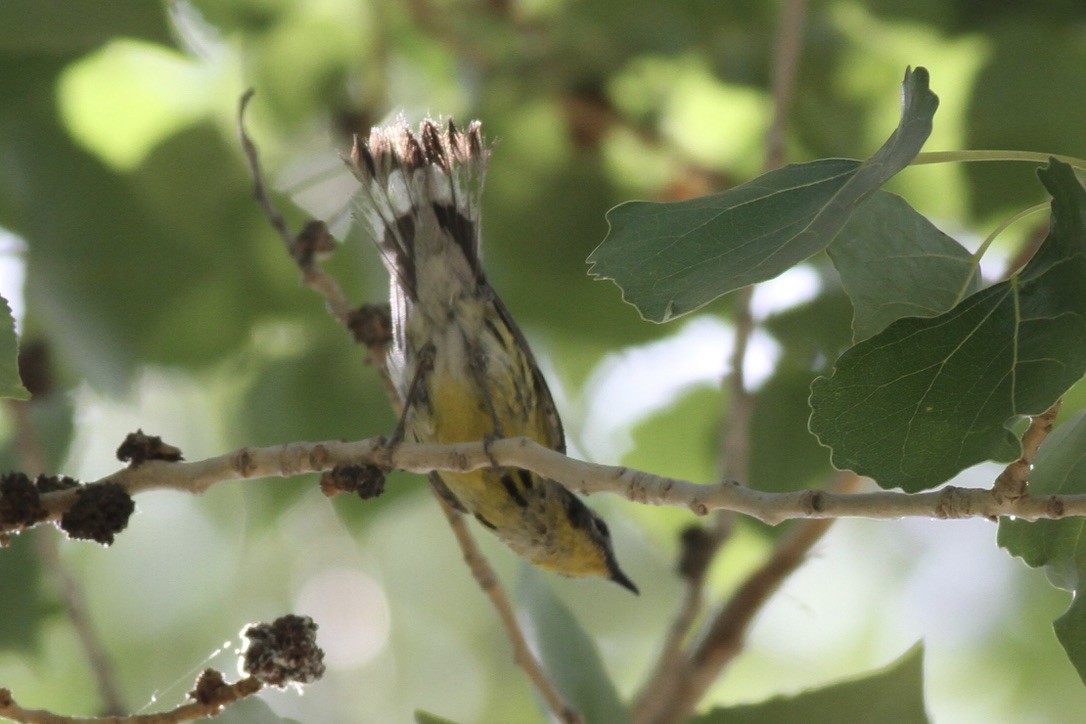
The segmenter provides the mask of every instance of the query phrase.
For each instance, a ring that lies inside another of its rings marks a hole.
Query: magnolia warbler
[[[390,277],[393,337],[387,365],[403,405],[404,433],[422,443],[452,443],[522,435],[564,453],[564,433],[551,394],[525,339],[503,302],[487,281],[481,263],[480,198],[490,151],[476,121],[461,132],[451,121],[441,125],[427,119],[414,134],[403,121],[371,130],[368,140],[356,136],[348,162],[361,187],[358,210],[375,239]],[[571,576],[603,576],[637,593],[637,586],[619,569],[606,523],[562,485],[523,469],[490,468],[466,473],[431,473],[431,482],[446,499],[475,518],[511,548],[537,566]]]

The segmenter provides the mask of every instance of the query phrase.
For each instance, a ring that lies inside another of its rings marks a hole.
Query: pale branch
[[[1086,516],[1086,494],[1027,496],[998,500],[992,490],[951,486],[925,493],[880,492],[838,493],[815,489],[778,493],[757,491],[732,480],[721,484],[701,484],[627,468],[580,461],[521,437],[493,441],[436,445],[404,442],[390,450],[383,437],[357,441],[301,442],[266,448],[246,447],[224,455],[197,462],[148,461],[122,469],[95,482],[117,484],[130,494],[156,489],[171,489],[199,494],[220,483],[239,480],[289,476],[328,471],[337,466],[365,464],[416,473],[439,471],[466,472],[494,466],[522,468],[556,481],[581,494],[613,493],[639,504],[684,507],[701,517],[716,509],[731,510],[773,525],[786,520],[858,517],[877,519],[920,517],[942,519],[1015,517],[1026,521]],[[40,500],[46,514],[44,521],[57,521],[76,501],[82,487],[41,494]],[[0,533],[18,531],[19,526],[0,527]]]

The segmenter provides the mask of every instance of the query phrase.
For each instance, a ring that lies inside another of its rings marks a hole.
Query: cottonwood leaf
[[[454,721],[422,710],[415,710],[415,724],[457,724]]]
[[[621,702],[594,643],[569,610],[551,591],[542,574],[533,567],[524,563],[518,593],[518,599],[525,618],[525,630],[533,649],[539,656],[541,665],[564,699],[578,711],[588,723],[617,724],[630,721],[629,713]]]
[[[1019,442],[1008,428],[1017,416],[1042,413],[1086,371],[1086,245],[1086,193],[1069,166],[1054,159],[1037,174],[1053,197],[1050,233],[1034,257],[1018,275],[972,295],[948,312],[929,318],[902,318],[876,335],[853,346],[838,359],[832,376],[817,378],[812,385],[810,429],[831,449],[834,466],[872,477],[884,488],[901,487],[910,492],[934,487],[971,465],[988,459],[1007,460],[1019,455]]]
[[[784,492],[821,484],[832,471],[829,452],[808,429],[810,382],[815,373],[829,372],[831,363],[850,345],[852,307],[847,297],[835,284],[811,301],[764,320],[763,327],[780,343],[782,352],[772,376],[754,393],[755,403],[751,422],[749,483],[751,487],[768,492]]]
[[[673,203],[634,201],[619,205],[608,213],[610,233],[589,257],[592,277],[613,279],[622,290],[624,299],[634,305],[646,320],[664,322],[694,310],[724,294],[777,275],[828,246],[860,203],[915,157],[930,133],[938,97],[928,89],[928,74],[924,67],[906,71],[903,85],[903,107],[900,124],[883,146],[867,161],[831,159],[787,166],[719,194]]]
[[[22,384],[18,367],[18,342],[14,327],[14,320],[6,299],[0,296],[0,398],[11,398],[25,400],[30,399],[30,394]]]
[[[1033,522],[1003,519],[999,523],[998,543],[1031,567],[1043,567],[1053,585],[1076,593],[1071,605],[1054,624],[1056,635],[1082,680],[1086,683],[1086,603],[1080,593],[1086,577],[1086,518],[1072,517],[1060,520],[1040,520]],[[1065,495],[1086,493],[1086,410],[1059,426],[1045,441],[1035,457],[1033,470],[1030,475],[1029,490],[1032,495]]]
[[[757,704],[717,708],[692,720],[690,724],[762,724],[769,721],[775,724],[837,724],[841,722],[856,724],[893,722],[897,724],[928,723],[923,694],[923,648],[919,643],[885,669],[855,680],[839,683],[787,697],[778,697]]]
[[[41,644],[45,624],[55,605],[50,602],[45,592],[47,584],[43,579],[46,572],[39,557],[35,552],[29,536],[14,537],[9,546],[0,552],[0,581],[11,582],[4,586],[4,591],[0,598],[0,647],[16,656],[35,652]]]
[[[65,55],[86,51],[114,38],[121,37],[136,38],[167,44],[172,42],[171,26],[165,9],[160,3],[150,3],[143,0],[24,0],[4,0],[0,5],[0,51],[15,54],[50,54]]]
[[[826,250],[840,275],[842,285],[853,304],[854,342],[866,339],[902,317],[930,317],[949,310],[965,297],[979,290],[981,281],[972,255],[956,241],[941,231],[900,197],[880,190],[859,207]]]

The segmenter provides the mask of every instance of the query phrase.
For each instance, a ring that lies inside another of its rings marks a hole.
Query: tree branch
[[[491,441],[437,445],[404,442],[390,451],[382,437],[358,441],[301,442],[266,448],[244,448],[207,460],[192,462],[147,461],[102,478],[96,483],[115,483],[131,494],[154,489],[171,489],[199,494],[222,482],[324,472],[340,465],[363,464],[418,473],[434,471],[468,472],[496,465],[527,469],[582,494],[613,493],[639,504],[684,507],[701,517],[716,509],[732,510],[772,525],[791,519],[826,519],[850,517],[881,519],[920,517],[943,519],[1015,517],[1022,520],[1055,519],[1086,516],[1086,494],[1056,495],[998,499],[991,489],[948,487],[926,493],[883,491],[864,493],[840,493],[811,489],[780,493],[757,491],[733,481],[706,485],[622,467],[579,461],[522,437]],[[42,494],[39,498],[47,516],[40,522],[57,521],[74,503],[81,487]],[[23,526],[5,523],[0,532],[18,532]]]
[[[210,668],[204,670],[187,696],[191,700],[167,712],[90,718],[62,716],[45,710],[28,710],[18,705],[9,690],[0,688],[0,715],[26,724],[170,724],[217,716],[227,706],[256,693],[266,686],[281,688],[308,684],[320,679],[325,671],[323,651],[316,644],[317,625],[309,617],[287,614],[270,623],[259,623],[248,626],[242,633],[247,640],[238,663],[239,669],[247,676],[233,684],[228,684],[221,673]]]
[[[247,677],[233,684],[224,684],[217,689],[217,696],[214,701],[206,702],[195,701],[187,703],[167,712],[121,716],[95,717],[70,717],[39,709],[24,709],[15,702],[10,691],[6,689],[0,689],[0,717],[5,717],[21,724],[176,724],[216,716],[222,712],[226,706],[259,691],[264,686],[253,677]]]

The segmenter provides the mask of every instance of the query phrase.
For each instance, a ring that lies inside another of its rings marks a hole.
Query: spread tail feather
[[[441,236],[455,242],[476,278],[482,280],[479,204],[490,151],[484,144],[479,122],[472,122],[463,132],[450,120],[443,125],[428,119],[421,123],[416,135],[403,121],[371,130],[368,140],[356,135],[348,160],[350,168],[361,184],[359,211],[368,223],[390,273],[409,298],[417,299],[417,231],[421,223],[435,222],[446,233]]]

